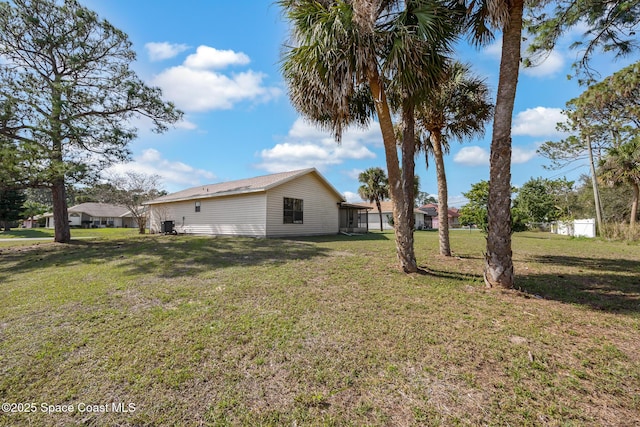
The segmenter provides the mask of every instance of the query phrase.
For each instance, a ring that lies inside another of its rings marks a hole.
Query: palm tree
[[[427,138],[419,138],[420,147],[425,153],[428,168],[429,153],[433,155],[435,161],[438,187],[439,244],[440,254],[446,256],[451,256],[449,237],[448,208],[448,192],[443,155],[449,153],[449,139],[456,139],[461,141],[465,138],[482,135],[484,131],[484,125],[490,118],[494,107],[489,100],[489,90],[484,80],[472,75],[469,66],[455,61],[445,71],[442,82],[425,103],[418,107],[416,113],[418,128],[425,131]]]
[[[367,200],[371,203],[375,202],[379,213],[380,221],[380,231],[383,231],[383,221],[381,209],[381,201],[383,201],[389,197],[388,180],[383,169],[378,167],[372,167],[359,174],[358,180],[363,184],[358,189],[358,193],[363,200]]]
[[[631,210],[630,225],[631,232],[635,229],[638,211],[638,207],[640,196],[640,137],[636,137],[635,139],[620,146],[615,148],[609,149],[606,156],[600,163],[600,170],[604,179],[614,185],[625,184],[630,184],[633,190],[632,206]]]
[[[511,169],[510,171],[512,148],[511,134],[512,118],[520,63],[524,0],[501,0],[497,1],[481,0],[469,0],[468,25],[472,32],[473,41],[478,45],[485,44],[493,39],[492,29],[502,31],[502,48],[497,95],[494,115],[491,147],[488,210],[488,229],[484,271],[485,284],[490,287],[512,288],[514,284],[514,274],[511,244]]]
[[[471,30],[473,41],[477,44],[485,44],[493,39],[492,29],[502,31],[502,49],[491,146],[488,212],[488,230],[484,272],[484,279],[487,286],[492,287],[512,288],[514,284],[514,275],[511,244],[511,220],[510,216],[511,198],[511,131],[513,111],[520,64],[524,0],[466,0],[468,7],[468,26]],[[621,53],[629,52],[631,48],[626,36],[633,38],[636,33],[627,29],[636,25],[634,18],[620,11],[628,9],[628,2],[618,1],[603,7],[604,2],[573,2],[566,2],[555,9],[556,17],[551,19],[544,13],[538,13],[539,20],[533,28],[538,32],[539,38],[533,45],[538,50],[546,50],[553,46],[558,37],[565,33],[566,29],[586,19],[589,27],[586,34],[594,37],[578,45],[587,47],[578,67],[585,67],[592,56],[595,48],[599,46],[605,51],[615,50]],[[535,0],[527,4],[533,7],[544,7],[548,3]]]
[[[289,94],[293,105],[308,119],[333,132],[338,142],[345,127],[352,124],[367,125],[375,114],[379,123],[384,144],[391,199],[393,203],[397,253],[401,267],[406,272],[416,272],[417,268],[413,245],[413,188],[415,143],[414,138],[413,107],[417,99],[435,86],[445,61],[444,54],[449,52],[457,27],[453,12],[438,2],[423,0],[373,0],[365,1],[343,0],[279,0],[278,4],[283,8],[292,24],[291,28],[292,44],[285,47],[282,70],[289,87]],[[402,120],[406,123],[404,140],[401,145],[402,161],[402,173],[395,141],[391,107],[402,111]]]

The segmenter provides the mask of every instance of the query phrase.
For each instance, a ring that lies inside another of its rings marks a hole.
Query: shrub
[[[640,241],[640,227],[637,226],[632,229],[628,223],[604,223],[601,232],[601,237],[602,237],[608,240],[616,240],[620,241],[624,240],[635,241]]]

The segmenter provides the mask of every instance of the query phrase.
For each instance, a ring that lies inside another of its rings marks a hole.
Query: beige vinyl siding
[[[161,228],[161,222],[165,220],[174,220],[176,232],[192,234],[237,235],[246,236],[265,237],[266,233],[266,198],[264,193],[255,194],[213,198],[209,199],[198,199],[201,207],[199,212],[195,212],[195,200],[151,205],[152,215],[152,231],[158,232]]]
[[[312,235],[333,234],[339,232],[339,209],[338,205],[340,201],[332,190],[331,192],[314,174],[310,173],[267,191],[267,226],[266,233],[268,237]],[[283,224],[283,203],[285,198],[303,199],[303,224]]]

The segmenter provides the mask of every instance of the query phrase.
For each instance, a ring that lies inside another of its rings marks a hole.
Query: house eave
[[[235,191],[225,192],[206,194],[194,195],[168,199],[160,199],[144,202],[143,205],[153,205],[169,203],[174,203],[178,202],[198,200],[218,198],[223,197],[227,197],[236,196],[266,192],[266,188],[259,188],[261,189],[256,189],[240,191]]]
[[[349,208],[363,210],[371,210],[374,208],[373,207],[356,204],[349,203],[345,202],[340,202],[339,205],[342,208]]]

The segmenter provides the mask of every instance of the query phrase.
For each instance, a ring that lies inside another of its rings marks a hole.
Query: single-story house
[[[432,229],[438,227],[438,210],[437,205],[433,204],[427,204],[415,209],[416,221],[416,228],[421,229]]]
[[[427,204],[414,209],[415,225],[415,229],[437,229],[439,225],[438,212],[438,204]],[[381,207],[383,223],[383,230],[393,229],[389,222],[389,218],[393,218],[393,206],[392,201],[381,201]],[[368,213],[368,222],[370,230],[380,229],[380,223],[378,210],[375,203],[362,203],[371,209]],[[448,212],[450,228],[459,227],[459,211],[455,208],[450,208]]]
[[[152,233],[166,232],[263,237],[275,237],[336,234],[340,232],[367,232],[367,223],[361,220],[366,217],[367,207],[347,203],[342,195],[314,168],[310,168],[227,182],[198,186],[160,197],[145,203],[148,207],[150,229]]]
[[[378,208],[375,202],[371,203],[367,202],[362,202],[361,204],[368,207],[370,209],[368,212],[368,228],[372,230],[380,230],[380,218]],[[389,223],[389,219],[393,217],[393,206],[391,201],[387,200],[387,201],[380,201],[382,216],[382,222],[383,230],[390,230],[394,227]]]
[[[415,210],[416,214],[416,228],[432,228],[436,229],[439,228],[438,205],[434,203],[430,203],[419,207]],[[459,219],[459,209],[455,208],[448,208],[448,222],[450,228],[455,228],[460,226]],[[422,222],[423,227],[418,227],[419,222]]]
[[[366,206],[370,209],[368,213],[368,221],[369,229],[376,230],[380,230],[380,218],[377,206],[375,202],[372,203],[364,202],[361,205]],[[389,223],[389,219],[393,218],[393,203],[389,199],[380,203],[381,206],[383,230],[390,230],[394,227]],[[425,223],[431,224],[431,222],[424,212],[414,208],[415,224],[415,229],[431,228],[431,226],[425,227]],[[434,215],[438,215],[436,211]]]
[[[68,218],[70,227],[97,228],[113,227],[118,228],[126,228],[137,227],[137,223],[129,209],[123,206],[104,203],[83,203],[78,205],[68,208]],[[53,213],[46,213],[42,215],[46,220],[46,228],[54,228],[54,222]]]
[[[22,222],[21,228],[37,228],[39,225],[39,221],[42,217],[42,215],[37,215],[33,217],[25,219]]]

